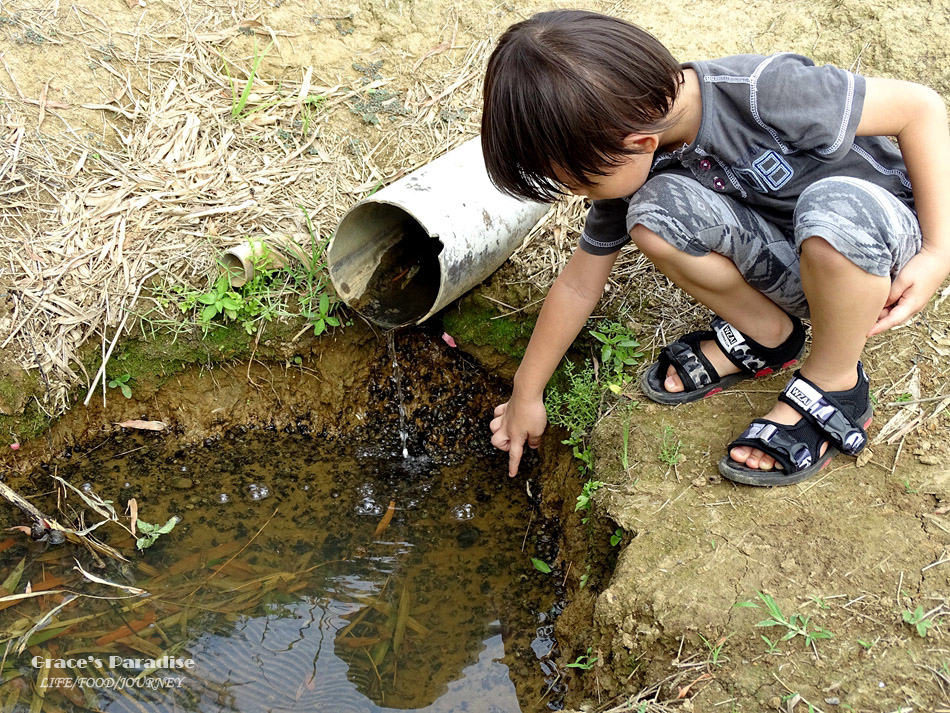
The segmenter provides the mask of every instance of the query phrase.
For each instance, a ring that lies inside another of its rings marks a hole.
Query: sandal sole
[[[786,476],[782,470],[764,470],[748,468],[735,462],[727,455],[722,458],[718,465],[718,470],[723,477],[732,481],[748,485],[765,487],[791,485],[801,482],[815,475],[828,466],[835,456],[841,453],[837,448],[829,443],[825,452],[813,465]],[[872,420],[872,409],[870,406],[859,420],[866,431]]]

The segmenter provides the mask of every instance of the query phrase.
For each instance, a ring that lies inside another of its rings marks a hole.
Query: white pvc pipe
[[[507,259],[551,205],[515,199],[500,192],[490,183],[482,155],[480,137],[476,137],[354,206],[344,215],[327,250],[330,278],[338,294],[349,305],[380,326],[391,327],[422,322],[485,279]]]

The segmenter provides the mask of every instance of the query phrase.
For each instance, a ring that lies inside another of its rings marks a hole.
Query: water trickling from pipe
[[[403,458],[408,458],[406,420],[406,415],[402,385],[401,371],[397,359],[394,334],[395,330],[386,331],[388,350],[392,363],[393,370],[391,375],[396,388],[399,418],[399,433],[402,446],[402,452]]]

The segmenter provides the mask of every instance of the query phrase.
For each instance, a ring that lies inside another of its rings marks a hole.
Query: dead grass
[[[0,295],[8,300],[8,313],[0,312],[0,348],[25,368],[39,370],[47,387],[44,406],[51,416],[66,410],[69,391],[81,383],[91,391],[99,384],[111,349],[136,321],[130,314],[148,308],[152,286],[201,283],[214,272],[217,254],[250,236],[286,233],[310,245],[303,208],[310,213],[316,233],[328,235],[344,212],[369,191],[417,168],[475,134],[482,68],[491,44],[487,38],[470,45],[453,72],[434,82],[425,71],[403,96],[393,92],[388,109],[402,108],[374,145],[344,129],[353,103],[391,85],[392,77],[364,77],[345,83],[322,80],[310,66],[275,77],[257,72],[238,120],[233,119],[235,103],[253,73],[254,59],[231,57],[232,42],[241,35],[257,34],[261,52],[271,40],[279,45],[283,35],[254,20],[239,21],[229,8],[181,2],[179,18],[139,34],[125,51],[111,45],[108,58],[101,57],[106,23],[88,13],[76,13],[86,32],[59,32],[57,42],[81,42],[101,71],[107,102],[82,106],[98,111],[119,145],[113,150],[73,128],[58,112],[71,106],[25,96],[10,67],[4,63],[13,91],[0,89],[0,197],[4,202],[0,211]],[[88,343],[99,343],[102,357],[99,372],[86,373],[79,356]],[[53,116],[61,121],[62,133],[52,138],[49,123]],[[32,22],[41,27],[43,11],[34,11]],[[450,103],[453,115],[443,120]]]

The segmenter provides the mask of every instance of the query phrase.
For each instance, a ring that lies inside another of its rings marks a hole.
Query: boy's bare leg
[[[871,329],[879,317],[887,299],[891,284],[890,279],[868,273],[847,259],[821,237],[812,237],[802,242],[801,261],[801,278],[811,315],[812,345],[808,356],[801,368],[802,374],[826,391],[843,391],[853,388],[857,382],[857,365]],[[730,451],[730,458],[751,468],[773,469],[775,460],[756,449],[737,447]],[[800,414],[783,402],[778,402],[764,418],[789,425],[799,422]]]
[[[631,237],[643,253],[668,277],[679,287],[745,334],[767,347],[778,347],[792,332],[792,323],[782,309],[760,292],[747,283],[733,262],[723,255],[713,252],[703,256],[693,256],[676,249],[653,232],[638,224],[631,232]],[[721,376],[738,372],[737,368],[722,352],[713,340],[702,344],[702,351]],[[679,377],[671,366],[664,384],[668,392],[682,392],[684,387]]]

